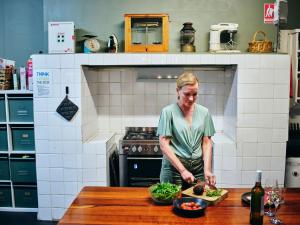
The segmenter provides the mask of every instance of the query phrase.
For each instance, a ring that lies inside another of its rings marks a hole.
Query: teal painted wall
[[[0,13],[0,57],[15,60],[18,67],[21,66],[25,66],[27,60],[31,54],[36,53],[44,49],[43,42],[44,42],[43,21],[43,0],[1,0]]]
[[[0,57],[11,59],[16,61],[18,66],[24,66],[30,55],[42,51],[47,53],[47,25],[48,21],[74,21],[77,29],[77,35],[79,39],[85,33],[93,33],[98,35],[99,39],[106,41],[110,34],[115,33],[121,42],[121,50],[123,50],[124,30],[124,13],[168,13],[170,17],[170,28],[169,33],[170,39],[169,46],[170,52],[180,52],[179,39],[179,33],[182,28],[183,23],[189,21],[193,22],[193,26],[196,30],[196,39],[195,44],[198,52],[204,52],[208,50],[209,34],[210,25],[222,22],[233,22],[239,24],[237,39],[239,43],[238,48],[245,52],[254,32],[259,29],[265,30],[270,40],[275,41],[276,35],[276,28],[272,25],[267,25],[263,24],[263,3],[274,2],[271,0],[151,0],[43,0],[0,0]],[[300,0],[288,0],[289,4],[288,29],[300,28]]]
[[[246,51],[248,44],[254,32],[260,29],[264,30],[272,41],[275,41],[276,28],[272,25],[265,25],[263,22],[263,4],[267,2],[274,2],[269,0],[163,0],[110,0],[44,0],[44,11],[45,27],[47,30],[47,21],[74,21],[77,29],[82,29],[97,34],[100,40],[106,40],[110,34],[115,33],[122,43],[121,48],[123,51],[124,29],[124,13],[168,13],[170,19],[169,40],[169,52],[180,52],[179,35],[183,23],[188,21],[193,22],[193,26],[196,31],[196,38],[195,43],[197,52],[204,52],[208,50],[209,34],[210,25],[222,22],[231,22],[239,24],[237,39],[239,43],[238,49]]]

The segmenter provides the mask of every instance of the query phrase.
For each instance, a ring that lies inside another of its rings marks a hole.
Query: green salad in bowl
[[[181,195],[181,186],[179,185],[174,184],[166,182],[167,183],[158,183],[153,185],[149,187],[149,191],[154,202],[161,204],[172,204],[173,200]]]

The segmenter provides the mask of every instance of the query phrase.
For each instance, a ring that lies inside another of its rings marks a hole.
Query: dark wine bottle
[[[261,225],[263,224],[264,208],[264,190],[261,185],[262,171],[257,170],[259,171],[257,171],[255,186],[252,188],[251,193],[250,212],[250,224],[255,225]]]

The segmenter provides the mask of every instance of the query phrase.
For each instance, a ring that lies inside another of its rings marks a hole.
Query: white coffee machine
[[[220,23],[215,25],[211,25],[210,30],[210,44],[209,51],[212,52],[221,53],[223,52],[236,53],[241,51],[237,50],[236,49],[237,44],[234,40],[234,36],[237,32],[238,24],[232,23]]]

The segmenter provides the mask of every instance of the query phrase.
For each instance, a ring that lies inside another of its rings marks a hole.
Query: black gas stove
[[[155,127],[126,127],[126,131],[124,137],[120,141],[120,143],[119,154],[132,155],[162,155],[162,153],[159,146],[159,138],[156,134],[157,128]]]
[[[159,182],[159,177],[161,166],[162,156],[162,152],[159,145],[159,138],[156,134],[157,128],[155,127],[126,127],[126,131],[124,137],[120,140],[119,151],[120,186],[149,186],[155,183]]]

